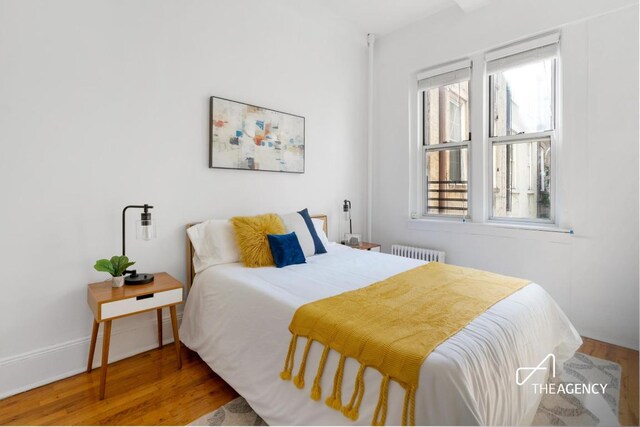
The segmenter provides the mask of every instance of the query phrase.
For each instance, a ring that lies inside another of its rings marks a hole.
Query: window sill
[[[572,230],[545,224],[531,224],[492,222],[486,222],[480,223],[467,220],[448,218],[444,219],[436,218],[418,218],[416,219],[408,219],[407,224],[408,229],[413,230],[481,235],[500,237],[521,238],[531,240],[538,240],[549,241],[559,243],[569,243],[571,239],[574,235]]]

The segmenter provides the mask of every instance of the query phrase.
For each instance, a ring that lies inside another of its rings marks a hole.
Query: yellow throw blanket
[[[418,385],[420,368],[426,357],[441,343],[458,332],[493,305],[529,283],[523,280],[472,269],[432,262],[363,288],[303,305],[295,313],[289,327],[292,337],[281,378],[285,380],[291,379],[298,336],[307,338],[299,370],[293,381],[298,388],[303,388],[307,357],[313,340],[319,342],[324,348],[311,392],[311,398],[319,401],[321,397],[320,383],[329,350],[333,349],[341,355],[334,379],[332,392],[325,402],[329,407],[341,411],[348,418],[356,421],[364,390],[363,372],[368,367],[376,368],[383,376],[372,425],[384,425],[386,419],[388,383],[391,379],[399,383],[405,390],[402,418],[402,425],[415,424],[415,395]],[[360,364],[352,396],[347,405],[343,407],[341,394],[344,365],[347,356],[356,359]]]

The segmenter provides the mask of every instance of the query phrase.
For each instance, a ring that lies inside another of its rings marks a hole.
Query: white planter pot
[[[112,278],[112,287],[116,288],[118,287],[122,287],[124,284],[124,276],[118,276]]]

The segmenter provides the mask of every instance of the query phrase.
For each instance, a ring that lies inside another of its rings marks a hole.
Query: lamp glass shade
[[[156,227],[155,220],[148,219],[144,220],[140,220],[136,221],[136,238],[139,240],[143,240],[148,241],[156,238]]]
[[[348,221],[351,219],[351,202],[347,200],[345,200],[343,206],[343,212],[344,218],[347,222]]]

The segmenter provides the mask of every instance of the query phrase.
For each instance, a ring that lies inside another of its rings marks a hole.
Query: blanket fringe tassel
[[[327,344],[324,348],[319,364],[318,370],[315,378],[313,384],[310,398],[318,402],[321,398],[321,392],[320,381],[322,377],[326,363],[326,362],[330,348]]]
[[[415,393],[416,389],[415,386],[405,386],[405,396],[403,405],[402,420],[402,426],[411,425],[411,426],[415,425]],[[407,420],[407,416],[409,416],[409,420]],[[409,421],[409,424],[406,422]]]
[[[334,376],[333,388],[332,393],[325,401],[326,405],[336,410],[340,411],[342,407],[341,393],[344,370],[344,365],[346,357],[341,354],[339,362],[338,367]]]
[[[353,421],[357,421],[359,414],[359,409],[364,393],[364,387],[363,374],[367,365],[361,364],[355,381],[354,390],[350,401],[347,406],[342,408],[342,412],[345,416]]]
[[[371,423],[372,426],[382,426],[385,424],[387,411],[388,384],[390,378],[389,375],[384,375],[381,382],[380,391],[378,402],[375,409],[373,419]]]
[[[297,335],[292,335],[292,339],[291,339],[287,355],[286,357],[284,370],[280,374],[281,379],[290,381],[294,363],[294,358],[296,347],[297,339]]]
[[[342,353],[334,377],[332,393],[324,402],[331,408],[342,412],[344,416],[353,421],[357,420],[359,416],[359,410],[364,395],[365,387],[363,377],[366,365],[361,363],[356,377],[352,396],[347,406],[342,406],[342,398],[341,394],[345,362],[346,358]],[[391,379],[389,375],[383,375],[378,400],[371,425],[376,426],[385,426],[388,404],[388,384]],[[416,387],[412,385],[403,385],[405,392],[402,415],[402,425],[415,425],[415,397]],[[320,383],[326,363],[330,347],[325,344],[311,391],[311,399],[319,401],[322,393]],[[283,370],[279,376],[284,380],[291,380],[294,366],[294,358],[296,350],[298,335],[293,335],[290,343]],[[304,378],[309,351],[313,340],[307,337],[307,339],[298,373],[293,379],[294,386],[301,389],[305,386]]]
[[[308,355],[311,345],[313,341],[311,339],[307,339],[307,342],[303,353],[303,357],[300,366],[298,374],[293,380],[294,385],[299,389],[302,389],[304,386],[304,378],[306,366]]]

